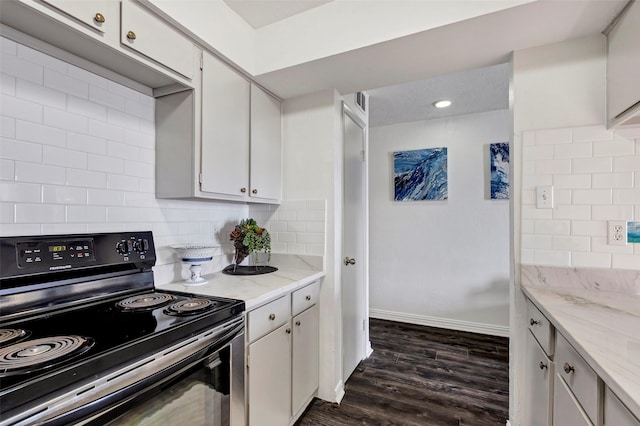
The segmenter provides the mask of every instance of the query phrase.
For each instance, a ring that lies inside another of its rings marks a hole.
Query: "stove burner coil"
[[[69,335],[71,336],[58,336],[42,338],[20,342],[0,349],[0,376],[5,376],[30,372],[34,367],[41,368],[49,367],[65,359],[79,355],[90,349],[94,343],[92,339],[79,336]]]
[[[207,299],[196,298],[192,298],[174,303],[169,306],[166,310],[166,314],[177,315],[188,315],[198,313],[212,308],[216,304],[212,301]]]
[[[30,333],[25,330],[21,329],[0,329],[0,346],[3,346],[12,342],[26,338]]]
[[[130,297],[121,301],[117,302],[117,306],[123,310],[135,311],[138,310],[150,310],[156,307],[164,305],[175,299],[175,297],[171,295],[162,293],[149,293]]]

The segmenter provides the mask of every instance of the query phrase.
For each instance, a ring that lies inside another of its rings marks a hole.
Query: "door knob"
[[[345,257],[344,262],[344,264],[348,266],[349,265],[354,265],[356,264],[356,260],[353,258]]]

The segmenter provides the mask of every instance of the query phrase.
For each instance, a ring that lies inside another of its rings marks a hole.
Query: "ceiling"
[[[257,29],[293,16],[308,10],[328,3],[333,0],[223,0],[226,4],[246,21],[252,28]]]
[[[370,95],[370,125],[375,126],[404,122],[438,118],[508,108],[509,57],[513,51],[572,39],[602,32],[622,9],[628,0],[582,0],[578,1],[546,0],[526,4],[365,47],[254,76],[262,84],[283,98],[287,98],[333,87],[343,94],[366,90]],[[234,11],[255,28],[288,19],[306,11],[327,4],[330,0],[224,0]],[[452,99],[452,107],[438,110],[432,107],[432,102],[443,98]]]

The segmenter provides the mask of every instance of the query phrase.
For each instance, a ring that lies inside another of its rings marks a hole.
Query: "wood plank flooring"
[[[297,421],[296,426],[394,425],[447,426],[471,425],[476,426],[505,425],[508,417],[508,338],[497,337],[387,321],[370,319],[370,338],[374,352],[369,358],[360,363],[345,385],[345,395],[340,405],[315,399],[301,418]]]

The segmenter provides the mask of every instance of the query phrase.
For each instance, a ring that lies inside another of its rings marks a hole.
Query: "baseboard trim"
[[[449,319],[411,314],[375,309],[370,309],[369,314],[371,318],[381,319],[427,326],[484,334],[503,337],[509,337],[509,327]]]
[[[365,353],[365,358],[369,358],[372,355],[373,351],[373,349],[370,340],[367,342],[366,355]]]
[[[339,404],[343,398],[345,394],[344,388],[344,384],[342,380],[341,379],[334,390],[335,398],[335,402]]]

